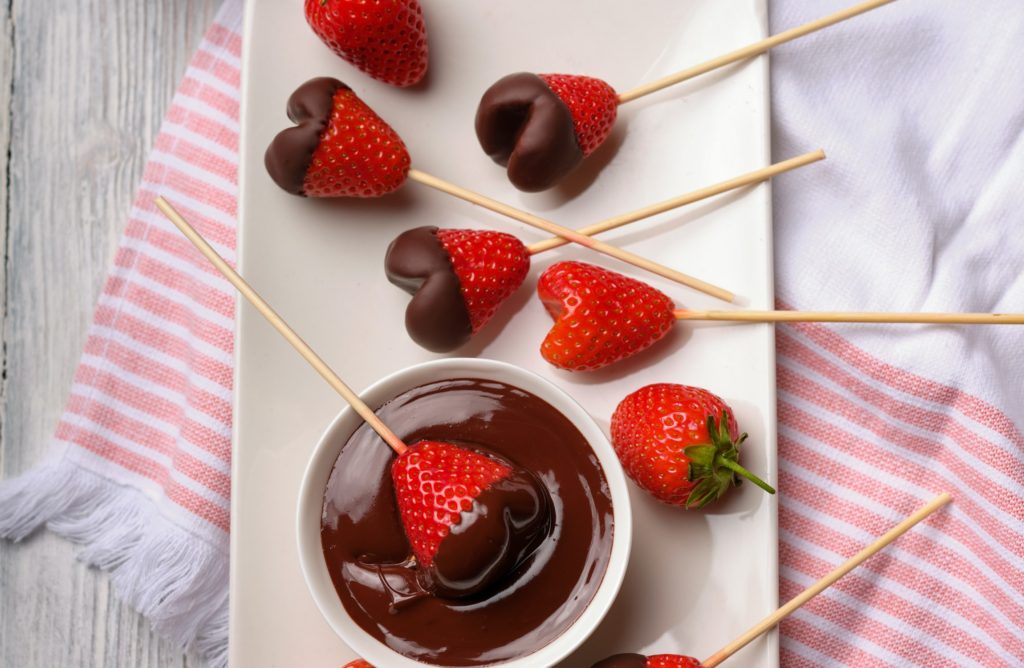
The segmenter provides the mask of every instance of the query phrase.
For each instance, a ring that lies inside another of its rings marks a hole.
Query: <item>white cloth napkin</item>
[[[1024,327],[846,325],[779,327],[779,371],[782,598],[789,597],[896,518],[941,489],[953,492],[957,501],[943,516],[907,537],[783,625],[783,665],[924,665],[1021,666],[1024,658]],[[1016,1],[903,0],[780,48],[771,54],[775,155],[786,156],[824,145],[828,161],[778,178],[774,188],[778,298],[789,308],[833,310],[1024,311],[1024,136],[1024,3]],[[848,0],[771,0],[773,33],[844,7]]]

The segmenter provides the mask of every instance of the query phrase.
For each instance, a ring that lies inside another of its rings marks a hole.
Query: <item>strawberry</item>
[[[305,15],[314,32],[339,56],[375,79],[400,87],[410,86],[419,82],[426,73],[428,64],[428,41],[419,0],[305,0]]]
[[[312,197],[378,197],[393,191],[404,183],[410,164],[410,159],[406,147],[397,133],[378,116],[350,90],[339,90],[334,97],[333,109],[326,128],[314,153],[304,180],[305,194]]]
[[[647,656],[639,654],[619,654],[607,658],[594,664],[591,668],[702,668],[701,662],[692,657],[673,654],[666,654]]]
[[[403,526],[418,564],[429,569],[442,541],[459,522],[461,513],[472,509],[474,500],[488,487],[512,475],[513,469],[498,461],[479,453],[447,443],[432,441],[419,441],[411,446],[393,462],[391,472]]]
[[[343,668],[374,668],[372,665],[363,659],[355,659],[344,666]]]
[[[577,75],[542,74],[538,75],[568,108],[572,116],[576,139],[584,157],[588,156],[604,142],[610,133],[617,117],[618,99],[616,91],[608,84],[600,79]]]
[[[702,668],[701,662],[693,657],[674,654],[661,654],[647,657],[647,664],[646,668]]]
[[[598,369],[630,356],[648,347],[663,337],[675,322],[672,301],[661,292],[639,281],[596,266],[573,261],[555,263],[544,271],[538,282],[538,295],[555,322],[541,346],[541,354],[550,363],[559,368],[575,371]]]
[[[530,255],[524,244],[512,235],[500,232],[456,229],[439,229],[436,234],[450,257],[452,266],[459,280],[461,291],[469,313],[472,330],[474,334],[493,316],[499,305],[518,289],[525,279],[530,267]]]
[[[738,448],[748,435],[740,434],[733,412],[721,398],[705,389],[677,384],[655,384],[646,386],[627,396],[617,407],[611,419],[612,444],[627,474],[642,488],[664,503],[689,508],[701,508],[718,499],[737,482],[736,475],[744,477],[773,495],[775,490],[738,464]]]
[[[284,130],[277,135],[266,152],[265,161],[268,172],[279,186],[294,194],[312,197],[379,197],[398,189],[405,181],[410,165],[409,154],[400,136],[371,109],[345,84],[333,78],[317,78],[306,82],[293,93],[288,102],[288,115],[297,125]]]

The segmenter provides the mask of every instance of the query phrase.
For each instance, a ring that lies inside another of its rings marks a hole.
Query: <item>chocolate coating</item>
[[[551,531],[552,516],[551,501],[546,488],[531,473],[515,468],[513,474],[483,491],[476,499],[471,510],[461,513],[460,521],[442,541],[430,567],[424,575],[426,588],[439,596],[461,598],[489,590],[528,558]]]
[[[475,123],[477,136],[483,150],[499,165],[506,166],[509,179],[520,191],[535,192],[550,188],[576,168],[584,157],[577,141],[571,111],[540,77],[531,73],[516,73],[504,77],[491,86],[484,94],[478,107]]]
[[[287,103],[287,115],[296,125],[278,133],[265,153],[265,166],[272,179],[284,190],[295,195],[304,196],[304,179],[314,153],[327,126],[333,110],[333,99],[338,90],[349,90],[348,86],[339,80],[328,77],[310,79],[293,92]]]
[[[321,537],[327,567],[345,610],[364,631],[401,654],[432,665],[469,666],[497,663],[532,653],[561,635],[583,612],[601,584],[609,561],[614,531],[611,499],[604,473],[588,443],[571,422],[539,397],[503,383],[466,379],[430,383],[399,395],[376,412],[404,441],[438,440],[489,453],[532,473],[550,496],[553,522],[537,548],[496,586],[467,599],[448,599],[430,595],[413,571],[389,472],[393,456],[365,424],[352,435],[342,449],[325,491]]]
[[[436,227],[424,226],[402,232],[388,247],[385,260],[385,271],[389,281],[410,294],[412,298],[406,310],[405,323],[410,337],[419,345],[433,352],[449,352],[466,343],[473,333],[468,308],[462,295],[460,283],[447,252],[438,238]]]
[[[591,668],[646,668],[647,664],[647,657],[643,655],[632,653],[625,653],[612,656],[593,664]]]

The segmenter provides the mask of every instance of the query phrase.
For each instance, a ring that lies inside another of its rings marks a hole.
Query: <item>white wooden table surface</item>
[[[5,252],[0,275],[0,312],[3,318],[0,387],[0,478],[15,476],[42,460],[66,396],[96,298],[132,200],[150,146],[178,80],[218,5],[218,0],[6,0],[0,3],[0,238]],[[73,546],[42,531],[21,544],[0,543],[0,668],[34,668],[199,666],[198,661],[157,638],[142,618],[115,598],[106,576],[75,561]]]

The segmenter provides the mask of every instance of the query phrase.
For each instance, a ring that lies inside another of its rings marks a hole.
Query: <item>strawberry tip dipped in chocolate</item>
[[[296,125],[278,133],[265,153],[265,166],[272,179],[284,190],[295,195],[320,198],[337,197],[371,198],[384,196],[404,185],[410,166],[410,157],[404,143],[397,133],[368,106],[344,82],[328,77],[310,79],[293,92],[287,103],[287,115]]]
[[[591,668],[702,668],[703,664],[693,657],[675,654],[664,654],[647,656],[634,653],[625,653],[612,656],[593,664]]]
[[[385,271],[389,281],[412,295],[405,317],[406,327],[411,338],[422,347],[435,352],[448,352],[464,344],[490,320],[500,304],[519,288],[525,279],[530,267],[530,255],[524,244],[512,235],[494,231],[487,231],[418,227],[402,233],[389,245],[385,260]]]
[[[718,500],[743,477],[769,493],[774,494],[773,488],[739,464],[739,448],[748,436],[740,432],[733,412],[722,398],[702,388],[677,384],[662,383],[645,386],[625,397],[613,412],[610,428],[613,446],[628,476],[639,486],[663,503],[684,508],[702,508]]]
[[[477,136],[484,152],[500,165],[506,167],[510,182],[521,190],[529,192],[541,191],[554,186],[569,174],[607,138],[616,119],[618,106],[725,66],[765,53],[772,48],[882,6],[895,0],[865,0],[860,3],[632,89],[619,94],[604,80],[582,75],[517,73],[501,78],[484,93],[478,107],[475,124]]]
[[[618,103],[615,90],[602,80],[583,76],[551,74],[535,74],[523,72],[506,76],[490,87],[481,98],[475,120],[476,134],[483,150],[498,164],[506,168],[510,182],[520,190],[534,192],[550,188],[570,173],[607,139],[616,120]]]
[[[401,519],[421,576],[420,582],[427,591],[449,598],[464,598],[489,589],[527,559],[549,532],[552,513],[546,489],[535,476],[497,458],[444,442],[420,441],[393,462],[391,470]]]
[[[305,0],[305,16],[311,28],[337,55],[373,78],[398,87],[406,87],[418,83],[426,74],[428,66],[428,38],[419,0]]]

